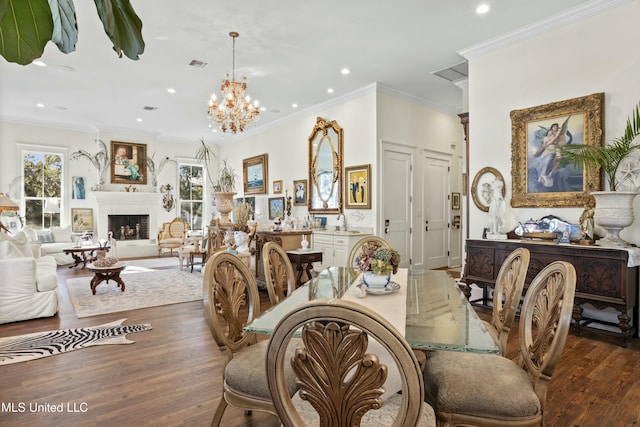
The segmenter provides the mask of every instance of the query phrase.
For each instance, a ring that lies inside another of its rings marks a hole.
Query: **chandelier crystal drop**
[[[220,88],[221,94],[219,102],[215,94],[213,93],[209,102],[208,113],[209,118],[218,124],[222,131],[235,133],[239,131],[243,132],[245,128],[257,121],[260,112],[258,101],[251,102],[250,96],[245,94],[247,88],[246,77],[243,77],[241,82],[235,81],[235,39],[240,35],[236,32],[230,32],[233,42],[233,56],[231,79],[228,73],[224,79]]]

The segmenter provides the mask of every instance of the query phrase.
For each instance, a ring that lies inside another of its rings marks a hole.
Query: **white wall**
[[[510,111],[588,95],[599,92],[605,92],[605,141],[621,135],[627,118],[640,99],[640,57],[636,54],[640,41],[640,33],[635,29],[640,11],[640,2],[634,1],[617,8],[529,39],[486,53],[469,56],[470,163],[470,180],[484,166],[493,166],[501,172],[507,182],[507,198],[511,199],[511,130]],[[515,220],[526,220],[552,214],[574,223],[578,221],[582,208],[522,208],[512,209],[510,225],[515,226]],[[481,211],[472,202],[470,212],[470,238],[479,238],[488,222],[487,214]],[[640,198],[635,198],[635,224],[621,233],[621,238],[640,245]]]

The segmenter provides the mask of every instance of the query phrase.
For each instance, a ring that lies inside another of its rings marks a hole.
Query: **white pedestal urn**
[[[633,223],[634,219],[633,202],[638,193],[626,191],[600,191],[590,193],[595,199],[596,203],[594,211],[594,223],[607,231],[607,235],[601,239],[596,241],[597,245],[608,247],[624,247],[629,246],[629,243],[619,237],[620,231]]]
[[[233,192],[213,192],[214,197],[217,211],[221,214],[221,219],[220,223],[224,225],[225,224],[230,224],[231,222],[229,218],[229,215],[233,209],[233,196],[237,193]]]

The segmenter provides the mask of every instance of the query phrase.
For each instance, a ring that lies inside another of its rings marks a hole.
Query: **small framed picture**
[[[71,211],[72,228],[72,232],[77,233],[90,231],[94,231],[93,218],[93,208],[72,208]]]
[[[282,189],[283,185],[283,181],[281,180],[277,180],[273,181],[273,193],[276,194],[281,194],[283,190]]]
[[[346,203],[345,208],[350,209],[371,209],[371,192],[370,181],[371,169],[370,164],[355,166],[345,167],[346,183],[345,181],[346,197]]]
[[[269,220],[274,220],[278,218],[284,219],[284,197],[275,197],[273,198],[269,198],[268,202],[269,216]]]
[[[454,210],[459,210],[460,208],[460,193],[456,192],[454,192],[452,193],[451,202],[451,208]]]
[[[307,202],[307,179],[293,181],[294,195],[294,206],[305,206]]]

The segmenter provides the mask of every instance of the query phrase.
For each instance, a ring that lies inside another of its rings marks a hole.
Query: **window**
[[[62,197],[63,167],[63,160],[61,154],[53,152],[23,151],[23,164],[25,216],[26,225],[36,229],[60,226],[60,202]]]
[[[180,215],[189,225],[191,230],[201,230],[203,226],[202,217],[203,213],[204,171],[203,166],[186,164],[180,164],[178,168],[179,178],[179,201]]]

